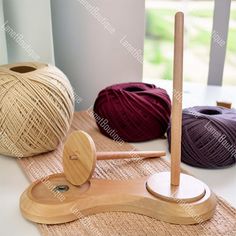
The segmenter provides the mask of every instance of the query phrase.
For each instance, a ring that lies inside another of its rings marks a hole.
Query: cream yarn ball
[[[67,134],[72,121],[74,109],[74,97],[73,90],[66,76],[57,68],[51,65],[40,63],[22,63],[0,66],[0,154],[17,157],[26,157],[31,156],[49,151],[54,150]]]

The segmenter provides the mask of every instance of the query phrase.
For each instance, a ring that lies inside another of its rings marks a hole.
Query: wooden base
[[[200,223],[211,218],[214,212],[216,205],[216,197],[203,182],[205,194],[200,199],[189,202],[181,201],[171,201],[162,197],[158,197],[153,192],[149,193],[150,189],[155,190],[150,183],[156,180],[156,175],[139,179],[126,181],[93,179],[79,187],[73,185],[68,182],[63,174],[50,175],[45,179],[33,183],[22,195],[20,201],[20,208],[24,217],[33,222],[48,224],[56,224],[69,222],[85,216],[97,213],[115,211],[131,212],[140,214],[164,221],[177,224],[193,224]],[[157,175],[157,181],[162,181]],[[149,191],[147,190],[146,185],[148,185]]]

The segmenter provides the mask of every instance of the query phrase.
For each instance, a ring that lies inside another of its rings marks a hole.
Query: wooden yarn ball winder
[[[79,132],[69,137],[64,147],[63,160],[64,174],[57,174],[51,175],[42,180],[39,180],[32,184],[22,195],[20,199],[20,208],[23,215],[28,220],[39,223],[50,224],[56,224],[69,222],[85,216],[102,212],[118,211],[138,213],[144,215],[167,222],[177,224],[192,224],[201,223],[209,219],[213,216],[216,206],[216,198],[208,186],[199,180],[193,177],[180,172],[181,147],[182,111],[182,100],[175,93],[182,94],[183,41],[183,13],[180,12],[175,15],[175,42],[174,65],[174,85],[172,114],[171,147],[171,172],[163,172],[142,178],[125,181],[99,179],[91,178],[95,167],[95,163],[98,158],[92,138],[84,132]],[[49,189],[46,181],[55,187],[53,189]]]

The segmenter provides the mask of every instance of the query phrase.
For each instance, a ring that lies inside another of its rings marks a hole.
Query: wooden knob
[[[218,101],[216,102],[217,106],[226,108],[231,109],[232,107],[232,103],[230,102],[220,101]]]
[[[65,175],[67,180],[74,185],[79,186],[85,183],[90,180],[94,171],[96,164],[96,150],[95,145],[92,139],[86,132],[80,131],[74,131],[69,137],[66,142],[64,146],[63,155],[63,166]]]

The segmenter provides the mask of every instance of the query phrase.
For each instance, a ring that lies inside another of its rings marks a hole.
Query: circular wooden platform
[[[175,202],[193,202],[198,200],[204,197],[206,191],[205,188],[205,184],[203,183],[199,180],[189,175],[183,174],[181,172],[180,181],[180,185],[178,186],[172,186],[170,182],[170,172],[162,172],[153,175],[149,178],[146,184],[147,190],[153,195],[157,197],[168,201]]]

